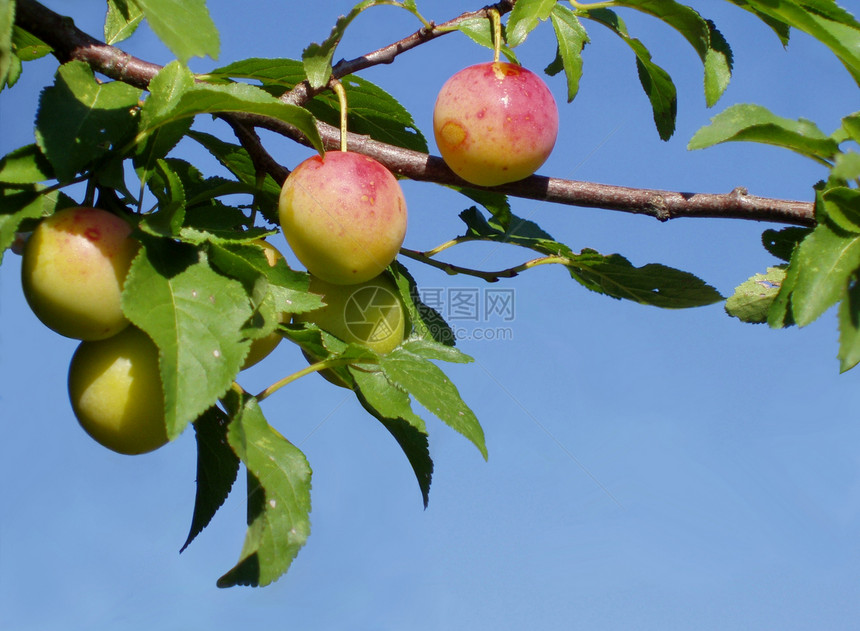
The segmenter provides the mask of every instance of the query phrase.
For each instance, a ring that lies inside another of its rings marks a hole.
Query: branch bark
[[[651,216],[661,221],[684,217],[699,217],[753,220],[805,226],[815,225],[814,203],[753,196],[740,187],[726,194],[691,193],[627,187],[533,175],[523,180],[491,189],[511,196],[574,206],[599,208]],[[136,58],[85,33],[76,27],[70,19],[58,15],[35,0],[17,0],[16,23],[51,46],[59,61],[82,60],[104,76],[145,89],[162,66]],[[373,157],[400,176],[415,180],[469,188],[477,188],[459,178],[445,165],[441,158],[376,141],[365,136],[350,134],[348,140],[350,149]],[[258,167],[267,171],[280,183],[289,171],[274,161],[265,150],[252,127],[265,128],[307,145],[306,139],[299,131],[279,121],[256,115],[224,114],[223,118],[230,124]],[[382,63],[391,63],[399,54],[449,32],[445,29],[462,20],[485,14],[491,7],[505,13],[513,7],[510,0],[503,1],[476,12],[467,13],[430,30],[423,28],[399,41],[350,61],[342,61],[334,67],[334,76],[339,77]],[[323,123],[317,123],[326,149],[337,150],[340,143],[340,130]],[[308,84],[299,84],[282,98],[290,102],[301,103],[314,96]]]

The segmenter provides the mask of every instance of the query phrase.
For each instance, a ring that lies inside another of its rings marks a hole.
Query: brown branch
[[[459,23],[478,18],[488,18],[490,10],[497,10],[500,15],[512,10],[515,0],[502,0],[493,5],[489,5],[479,10],[464,13],[457,17],[438,25],[434,25],[430,28],[423,28],[398,41],[351,60],[342,60],[332,67],[332,77],[336,79],[352,74],[376,65],[392,63],[397,56],[420,45],[453,31]],[[283,101],[294,104],[301,105],[326,88],[314,90],[307,81],[303,81],[281,97]]]
[[[534,175],[523,180],[491,189],[511,196],[576,206],[601,208],[651,216],[663,221],[683,217],[731,218],[810,226],[815,224],[813,203],[757,197],[740,188],[726,194],[688,193],[617,186]],[[85,61],[96,71],[109,77],[144,89],[162,67],[133,57],[82,32],[67,18],[63,18],[34,0],[17,0],[16,23],[54,48],[54,53],[61,62],[75,59]],[[349,134],[349,149],[372,156],[401,177],[447,185],[476,188],[454,175],[441,158],[376,141],[364,136]],[[261,127],[306,144],[307,140],[298,130],[280,121],[261,116],[244,114],[224,114],[223,118],[228,120],[259,168],[263,168],[278,181],[282,181],[287,171],[267,154],[250,128]],[[398,54],[445,33],[437,28],[431,31],[423,29],[396,43],[354,60],[337,64],[339,76],[381,63],[390,63]],[[335,150],[339,147],[340,131],[323,123],[317,123],[326,148]],[[494,5],[501,10],[510,10],[510,0]]]

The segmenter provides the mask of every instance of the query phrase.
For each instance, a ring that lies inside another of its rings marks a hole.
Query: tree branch
[[[723,194],[689,193],[617,186],[534,175],[523,180],[490,189],[512,196],[575,206],[601,208],[651,216],[663,221],[683,217],[700,217],[754,220],[806,226],[815,225],[814,203],[766,198],[750,195],[742,188]],[[96,71],[111,78],[145,89],[162,66],[138,59],[77,29],[70,19],[62,17],[33,0],[17,0],[16,23],[54,48],[54,54],[62,62],[74,59],[86,62]],[[455,186],[477,188],[457,177],[441,158],[376,141],[364,136],[349,134],[349,149],[372,156],[397,175],[415,180]],[[265,151],[250,127],[265,128],[307,145],[307,140],[296,128],[266,117],[243,114],[223,114],[258,167],[264,169],[281,183],[288,171],[273,160]],[[336,76],[342,76],[380,63],[390,63],[397,55],[447,32],[442,28],[487,11],[490,6],[480,11],[462,15],[432,30],[422,29],[400,41],[353,60],[336,64]],[[318,126],[326,148],[336,150],[341,142],[339,129],[320,122]],[[306,97],[297,85],[288,100],[300,102]],[[509,11],[512,5],[511,0],[504,0],[493,6],[502,12]]]

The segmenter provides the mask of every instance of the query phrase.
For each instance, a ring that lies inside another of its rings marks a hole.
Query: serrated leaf
[[[808,228],[796,227],[789,227],[779,230],[769,229],[764,231],[762,238],[763,245],[768,252],[780,259],[787,262],[791,260],[792,253],[796,247],[812,230]]]
[[[142,219],[146,229],[153,233],[168,236],[177,236],[185,220],[186,199],[185,190],[179,175],[172,167],[171,162],[163,159],[158,159],[153,173],[149,180],[149,188],[158,201],[158,208],[154,213],[148,214]]]
[[[266,295],[270,296],[276,309],[283,313],[302,313],[314,310],[324,306],[318,294],[308,293],[309,279],[308,273],[295,271],[288,268],[284,260],[279,260],[273,267],[269,264],[261,247],[256,244],[225,243],[217,244],[213,243],[210,248],[210,257],[213,265],[226,274],[242,282],[246,287],[246,292],[253,296],[255,304],[259,304]]]
[[[134,0],[108,0],[108,7],[104,27],[105,43],[114,45],[126,39],[132,35],[143,20],[143,13]]]
[[[548,19],[557,3],[557,0],[518,0],[510,13],[506,26],[506,41],[510,47],[514,48],[523,43],[529,34],[540,22]]]
[[[605,25],[618,35],[632,49],[636,56],[637,70],[641,84],[651,104],[655,123],[661,140],[668,140],[674,133],[677,114],[677,91],[669,74],[663,69],[652,61],[651,54],[640,40],[630,37],[624,23],[616,13],[608,9],[596,9],[588,12],[587,17]]]
[[[836,156],[834,166],[831,172],[831,176],[846,182],[860,178],[860,153],[853,151],[845,153],[841,153]]]
[[[248,84],[237,83],[222,85],[195,83],[193,76],[188,69],[177,62],[172,62],[160,71],[153,81],[158,80],[154,87],[150,82],[150,95],[141,111],[139,142],[163,126],[178,120],[206,113],[239,112],[264,115],[297,127],[317,150],[322,150],[322,143],[312,115],[303,108],[281,102],[262,89]]]
[[[214,136],[202,132],[192,131],[188,135],[203,146],[226,168],[241,182],[252,189],[255,193],[256,208],[260,211],[268,221],[278,224],[278,203],[281,187],[268,173],[258,185],[256,168],[248,152],[242,147],[238,145],[227,143]]]
[[[658,18],[675,29],[693,46],[703,63],[705,72],[705,88],[706,100],[709,107],[716,103],[729,83],[732,67],[732,55],[727,43],[711,21],[705,20],[696,10],[672,0],[621,0],[613,3],[614,6],[624,6],[639,10]]]
[[[23,190],[0,187],[0,263],[5,252],[15,241],[17,232],[23,223],[29,220],[49,215],[62,208],[78,205],[75,201],[57,190],[47,194],[42,194],[38,187],[29,187]]]
[[[131,322],[149,334],[160,350],[160,367],[165,396],[166,424],[171,439],[179,435],[187,425],[215,403],[230,387],[248,351],[250,342],[243,338],[242,327],[252,314],[247,294],[238,281],[224,277],[211,269],[205,256],[194,248],[166,240],[148,240],[131,266],[125,282],[122,302],[123,310]]]
[[[165,158],[169,153],[188,132],[193,122],[193,118],[185,118],[163,125],[147,136],[144,143],[138,144],[134,158],[134,164],[139,177],[142,183],[147,183],[159,160]]]
[[[191,526],[188,536],[179,553],[183,551],[210,522],[213,516],[225,501],[237,476],[240,462],[227,440],[228,417],[217,407],[212,407],[197,419],[194,424],[197,448],[197,460],[196,493]]]
[[[0,183],[13,184],[33,184],[53,179],[53,171],[50,164],[35,144],[31,144],[12,151],[0,160]]]
[[[777,3],[772,0],[745,0],[755,11],[809,34],[829,48],[845,66],[856,82],[860,85],[860,25],[854,17],[831,0],[785,0]]]
[[[245,465],[248,473],[248,530],[238,564],[218,580],[218,587],[229,587],[237,585],[265,586],[275,581],[286,572],[310,533],[310,509],[311,469],[303,453],[267,423],[255,398],[231,396],[231,417],[227,437],[231,447]]]
[[[104,156],[113,148],[124,145],[133,135],[137,126],[136,107],[142,91],[121,82],[99,83],[88,65],[80,61],[71,61],[59,67],[54,85],[43,90],[36,120],[36,140],[40,148],[52,165],[60,182],[66,182]]]
[[[12,51],[21,61],[32,61],[43,57],[49,54],[53,51],[52,47],[30,33],[21,28],[16,25],[13,29],[11,45]]]
[[[844,133],[845,139],[853,139],[855,142],[860,143],[860,112],[857,112],[850,115],[843,117],[841,128]]]
[[[440,313],[425,304],[421,299],[416,282],[404,265],[395,260],[392,269],[393,275],[406,311],[409,315],[410,327],[412,334],[424,339],[430,339],[447,346],[453,346],[456,342],[454,332],[444,319]]]
[[[784,147],[823,163],[829,166],[829,160],[838,152],[837,142],[826,135],[811,121],[800,119],[796,121],[776,116],[763,106],[752,104],[738,104],[728,108],[724,111],[711,119],[711,123],[697,131],[688,143],[688,149],[700,149],[731,141],[751,141]]]
[[[218,30],[210,16],[204,0],[132,0],[142,12],[153,31],[178,59],[184,63],[194,56],[217,58],[220,51],[220,42]]]
[[[13,65],[12,37],[14,24],[15,10],[15,0],[0,0],[0,89],[2,89],[6,83]]]
[[[480,45],[494,51],[494,41],[492,25],[489,19],[484,17],[476,17],[463,20],[457,23],[457,29],[461,32]],[[507,44],[501,44],[500,51],[511,63],[520,64],[514,51]]]
[[[279,86],[284,91],[289,90],[305,79],[304,67],[301,61],[285,58],[250,58],[234,62],[226,66],[220,67],[200,77],[206,80],[227,80],[238,78],[260,81],[263,86]]]
[[[418,482],[425,508],[429,501],[429,493],[433,470],[433,464],[429,451],[429,444],[424,421],[412,411],[408,394],[391,384],[382,372],[361,370],[360,368],[349,368],[355,382],[357,399],[367,411],[381,422],[397,441],[409,461]]]
[[[469,363],[474,361],[472,357],[466,354],[450,345],[442,344],[434,340],[425,338],[414,338],[405,341],[402,346],[406,350],[425,359],[450,362],[451,363]]]
[[[550,16],[558,44],[557,52],[557,58],[565,72],[568,90],[567,98],[568,102],[572,102],[578,92],[583,67],[582,51],[589,40],[587,33],[577,17],[572,10],[561,4],[555,4]]]
[[[726,302],[725,311],[731,316],[748,323],[766,323],[769,310],[781,287],[786,275],[784,267],[770,267],[765,274],[757,274],[736,288],[735,292]]]
[[[832,222],[840,229],[853,233],[860,233],[860,191],[846,187],[839,186],[830,188],[822,192],[819,198],[820,202],[818,209],[823,209],[828,220]]]
[[[312,43],[303,50],[302,59],[307,78],[311,86],[316,89],[323,87],[327,84],[331,75],[333,55],[347,27],[361,12],[374,5],[389,4],[388,0],[364,0],[353,7],[349,13],[339,17],[329,36],[321,43]]]
[[[748,0],[728,0],[731,2],[755,15],[772,29],[779,39],[783,46],[787,46],[790,35],[790,26],[782,21],[771,17],[759,11],[754,7],[749,4]]]
[[[409,393],[430,412],[471,441],[486,460],[487,452],[483,429],[472,411],[463,401],[456,387],[436,365],[413,353],[401,346],[380,357],[380,366],[384,374],[391,382]]]
[[[577,254],[565,245],[556,241],[533,222],[513,217],[510,230],[504,231],[485,220],[474,207],[463,212],[460,216],[468,225],[466,235],[485,240],[518,245],[557,258],[557,263],[565,265],[573,278],[589,289],[612,297],[664,308],[687,308],[708,305],[722,300],[720,294],[712,287],[692,274],[658,264],[650,264],[636,268],[625,258],[619,254],[603,255],[588,248]]]
[[[860,361],[860,285],[854,280],[849,285],[846,296],[841,303],[839,311],[839,327],[840,333],[838,358],[840,362],[840,371],[844,372],[856,366]]]
[[[791,310],[795,321],[800,327],[809,324],[844,297],[850,279],[860,265],[860,236],[835,230],[826,223],[821,223],[814,230],[799,246],[791,262],[791,267],[795,268],[796,278],[791,294]]]
[[[689,273],[659,264],[647,264],[641,267],[635,267],[623,256],[616,254],[606,256],[587,249],[576,255],[568,266],[573,276],[587,288],[612,297],[664,308],[689,308],[709,305],[723,300],[719,292],[699,278]]]

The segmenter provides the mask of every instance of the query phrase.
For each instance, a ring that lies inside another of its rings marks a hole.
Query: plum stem
[[[571,265],[574,261],[568,257],[559,255],[549,255],[536,258],[515,266],[501,270],[486,271],[469,268],[433,259],[428,253],[416,251],[401,247],[400,254],[404,256],[442,270],[451,276],[460,274],[480,278],[490,283],[496,282],[503,278],[512,278],[527,270],[541,265],[552,264]]]
[[[335,79],[334,78],[332,87],[338,98],[340,110],[340,151],[347,152],[347,111],[348,109],[346,91],[342,84],[339,80]]]
[[[493,34],[494,60],[495,63],[499,62],[500,58],[500,53],[502,40],[501,23],[500,13],[496,8],[492,8],[488,12],[492,26]]]
[[[337,366],[351,363],[354,359],[339,358],[335,357],[310,364],[306,367],[282,378],[255,395],[257,401],[263,400],[285,386],[300,378],[312,373],[322,371]]]

